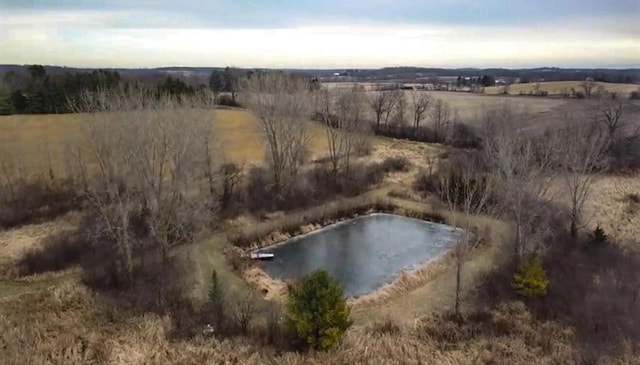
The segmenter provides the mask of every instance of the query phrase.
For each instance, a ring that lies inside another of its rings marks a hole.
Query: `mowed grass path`
[[[83,142],[83,132],[81,126],[82,116],[74,114],[65,114],[61,115],[22,115],[0,116],[0,153],[6,153],[10,151],[30,170],[48,171],[48,166],[63,169],[68,160],[65,153],[71,147]],[[239,109],[218,109],[211,112],[211,120],[214,125],[215,137],[219,144],[218,152],[223,160],[239,163],[254,164],[260,164],[264,162],[265,156],[265,143],[259,122],[253,114],[245,110]],[[311,134],[310,148],[312,155],[324,154],[327,149],[326,137],[322,126],[316,123],[309,122]]]

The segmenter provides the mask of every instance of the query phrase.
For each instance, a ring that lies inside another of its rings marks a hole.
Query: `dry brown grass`
[[[554,109],[564,106],[568,101],[563,99],[541,98],[525,97],[527,98],[517,98],[509,96],[492,95],[488,95],[473,93],[436,91],[429,93],[436,98],[441,99],[449,104],[451,108],[457,112],[459,117],[463,120],[473,120],[480,115],[483,109],[497,107],[507,103],[517,110],[523,110],[529,113],[535,114],[548,112]]]
[[[540,82],[540,90],[548,92],[549,95],[560,95],[564,92],[569,92],[573,87],[576,92],[583,91],[582,82],[580,81],[552,81],[550,82]],[[595,82],[595,86],[592,88],[594,93],[599,86],[602,86],[607,92],[618,93],[622,94],[625,98],[628,97],[631,92],[638,90],[638,85],[632,84],[625,84],[601,82]],[[529,83],[525,84],[514,84],[509,86],[509,94],[514,95],[518,95],[522,93],[527,94],[534,91],[537,83]],[[502,86],[486,87],[484,92],[487,94],[499,94],[503,88]]]
[[[509,303],[487,310],[467,307],[467,321],[460,327],[444,315],[437,314],[453,305],[453,276],[445,267],[433,280],[414,282],[400,280],[409,290],[392,291],[393,300],[373,301],[374,305],[357,305],[353,313],[357,324],[348,331],[344,340],[335,350],[319,353],[280,352],[257,344],[256,339],[243,338],[225,339],[206,338],[182,339],[173,337],[173,332],[180,324],[178,319],[154,314],[130,315],[104,306],[93,293],[71,277],[53,287],[48,285],[36,290],[24,290],[21,296],[0,297],[0,346],[3,350],[3,363],[12,364],[37,363],[96,364],[197,364],[201,363],[282,364],[313,364],[342,363],[367,364],[462,364],[477,363],[518,364],[580,364],[586,362],[608,364],[639,364],[638,344],[622,343],[617,353],[600,358],[584,354],[571,327],[565,324],[538,320],[520,302]],[[464,276],[467,290],[474,289],[474,278],[492,269],[496,264],[493,246],[479,251],[466,266]],[[391,199],[408,210],[426,209],[423,203]],[[509,231],[501,232],[501,225],[492,225],[494,242]],[[636,184],[623,179],[623,194]],[[252,329],[259,336],[262,321],[258,320]],[[478,224],[491,224],[490,220],[480,217]],[[235,222],[241,227],[250,222]],[[383,323],[389,316],[392,324]]]
[[[423,315],[410,323],[391,318],[391,325],[355,326],[348,331],[342,343],[331,351],[314,353],[278,352],[271,348],[252,345],[250,340],[241,338],[222,339],[197,337],[189,340],[173,339],[171,334],[177,322],[169,317],[152,314],[130,317],[103,308],[92,293],[78,283],[69,282],[56,288],[25,295],[15,300],[2,302],[0,308],[0,344],[3,364],[200,364],[204,363],[237,364],[364,364],[579,364],[592,360],[581,355],[572,330],[557,323],[536,320],[521,302],[506,303],[491,310],[469,313],[467,320],[460,327],[444,315]],[[623,344],[615,355],[597,360],[603,364],[638,364],[640,361],[631,344]],[[392,330],[375,330],[384,327]]]
[[[590,230],[594,229],[596,225],[600,225],[605,231],[609,235],[617,241],[624,244],[628,244],[637,243],[640,236],[640,213],[632,207],[634,203],[629,197],[629,195],[636,194],[640,194],[640,174],[635,174],[631,176],[605,176],[596,181],[593,188],[593,192],[586,206],[586,217],[588,224]]]
[[[33,249],[40,247],[43,240],[50,236],[60,232],[74,228],[78,223],[80,216],[77,212],[72,212],[54,220],[43,223],[27,225],[4,231],[0,230],[0,273],[2,267],[10,266],[27,251]]]
[[[621,176],[609,175],[599,175],[592,185],[590,194],[587,199],[582,213],[583,227],[585,231],[591,232],[598,226],[602,227],[607,235],[620,244],[636,245],[640,236],[640,211],[635,209],[635,204],[629,195],[640,194],[640,174],[634,173],[630,175]],[[550,193],[557,198],[554,200],[568,208],[569,204],[568,197],[560,187],[562,180],[558,180],[554,184]]]
[[[0,280],[0,296],[0,346],[3,364],[54,363],[77,364],[199,364],[203,363],[278,364],[324,364],[343,363],[366,364],[458,364],[481,363],[506,364],[574,364],[591,363],[614,364],[640,364],[639,344],[623,343],[617,354],[595,360],[583,354],[570,325],[538,320],[519,302],[509,303],[485,311],[470,307],[478,303],[469,300],[466,312],[481,312],[460,327],[438,313],[452,307],[455,281],[451,267],[443,260],[420,271],[402,276],[394,284],[355,306],[353,314],[356,324],[348,332],[342,344],[334,350],[322,353],[279,352],[272,348],[256,345],[257,339],[173,338],[173,330],[181,325],[180,320],[155,314],[133,315],[107,307],[71,273],[48,273],[28,278],[18,283]],[[598,223],[618,239],[638,237],[639,218],[626,210],[627,194],[640,193],[640,178],[635,177],[609,177],[598,181],[589,210],[595,213],[592,223]],[[363,204],[369,199],[391,201],[406,212],[436,209],[423,202],[406,200],[411,195],[389,199],[386,194],[395,189],[404,190],[412,182],[410,176],[427,164],[425,156],[442,153],[439,147],[384,139],[379,139],[370,158],[374,160],[397,154],[408,158],[414,167],[411,171],[389,175],[380,189],[342,203]],[[222,147],[229,152],[228,158],[236,162],[260,163],[264,156],[258,129],[250,114],[236,110],[217,110]],[[218,268],[222,278],[232,290],[246,289],[248,283],[230,268],[222,253],[229,248],[224,234],[219,234],[187,251],[197,262],[193,267],[193,282],[189,283],[195,303],[202,303],[211,267]],[[26,249],[37,245],[45,235],[67,223],[52,222],[0,233],[0,255],[16,258]],[[26,139],[49,138],[37,128],[53,128],[52,137],[64,139],[64,132],[39,118],[52,118],[73,132],[73,116],[25,116],[16,116],[24,119],[26,126],[19,125],[18,119],[6,124],[7,119],[0,118],[0,128],[4,127],[22,143]],[[477,280],[499,264],[498,243],[474,252],[464,271],[465,299],[473,298]],[[270,221],[257,225],[253,219],[237,219],[227,225],[238,230],[274,230],[285,221],[305,222],[304,215],[325,214],[326,205],[287,216],[275,214]],[[477,226],[489,226],[494,244],[508,239],[510,232],[505,224],[485,218],[477,218]],[[324,135],[320,126],[314,124],[313,151],[323,151]],[[272,282],[267,295],[277,296],[283,290],[282,283]],[[269,279],[255,272],[246,275],[258,281]],[[388,315],[394,323],[378,325]],[[303,232],[315,229],[315,225],[299,227]],[[374,328],[393,328],[388,333]]]

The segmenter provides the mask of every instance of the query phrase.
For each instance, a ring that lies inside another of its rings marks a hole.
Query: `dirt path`
[[[0,280],[0,300],[29,293],[40,291],[51,287],[59,285],[65,281],[72,280],[78,276],[76,271],[70,271],[46,274],[41,275],[18,280]]]

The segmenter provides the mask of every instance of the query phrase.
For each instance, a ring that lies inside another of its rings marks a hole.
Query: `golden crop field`
[[[581,81],[554,81],[550,82],[540,82],[540,91],[545,91],[550,95],[561,95],[565,92],[570,92],[572,88],[578,91],[582,91],[583,89]],[[597,91],[598,87],[602,86],[606,92],[619,93],[627,97],[633,91],[637,91],[640,85],[630,84],[624,84],[601,82],[595,82],[592,93]],[[528,83],[524,84],[514,84],[509,86],[509,94],[512,95],[528,94],[534,91],[537,83]],[[485,87],[485,94],[498,94],[503,90],[503,86]]]
[[[216,136],[221,146],[221,153],[223,153],[225,158],[238,163],[260,163],[264,161],[265,146],[260,125],[256,117],[249,112],[244,110],[232,109],[219,109],[214,112],[212,120],[215,124]],[[322,126],[315,123],[310,123],[311,140],[310,147],[311,153],[315,155],[327,151],[326,137]]]
[[[80,124],[82,119],[78,114],[66,114],[62,115],[22,115],[0,116],[0,151],[11,151],[22,160],[21,162],[30,169],[37,169],[45,172],[50,166],[63,168],[65,163],[65,152],[69,146],[73,146],[82,141],[83,135]],[[219,145],[219,152],[225,160],[241,163],[258,164],[264,161],[265,144],[259,123],[249,111],[236,109],[219,109],[212,112],[211,118]],[[311,138],[311,151],[313,155],[326,151],[326,139],[322,126],[310,122]]]

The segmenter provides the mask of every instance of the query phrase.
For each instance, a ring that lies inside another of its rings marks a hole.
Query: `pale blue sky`
[[[196,66],[287,67],[373,67],[403,65],[453,67],[468,66],[491,67],[571,66],[586,67],[596,66],[613,67],[640,66],[640,0],[499,0],[489,1],[467,0],[397,0],[313,1],[185,0],[177,1],[155,0],[32,1],[0,0],[0,63],[42,63],[74,66],[127,67],[174,65]]]

